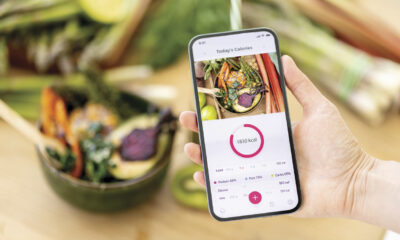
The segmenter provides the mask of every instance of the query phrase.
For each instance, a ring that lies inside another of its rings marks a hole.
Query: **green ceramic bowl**
[[[171,137],[167,150],[162,158],[151,170],[141,177],[125,181],[109,183],[96,183],[74,178],[69,175],[54,168],[44,154],[37,148],[37,152],[39,157],[44,175],[51,188],[62,198],[73,205],[83,209],[98,212],[102,212],[122,210],[136,205],[145,201],[155,193],[160,187],[166,175],[170,160],[172,144],[174,137],[175,129],[171,129],[170,133]],[[144,113],[152,104],[140,98],[131,95],[126,98],[132,102],[134,108],[140,113]]]

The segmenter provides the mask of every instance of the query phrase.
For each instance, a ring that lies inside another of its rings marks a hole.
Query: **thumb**
[[[292,58],[286,55],[282,57],[283,68],[287,86],[293,94],[303,107],[305,113],[309,112],[317,108],[319,104],[326,102],[327,100],[321,93],[313,84],[309,79],[296,65]]]

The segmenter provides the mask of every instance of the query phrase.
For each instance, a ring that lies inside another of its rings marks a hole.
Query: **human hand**
[[[341,217],[351,217],[355,208],[356,201],[360,201],[360,190],[365,183],[368,171],[373,167],[376,160],[363,151],[360,145],[346,125],[336,107],[322,95],[306,76],[299,70],[292,59],[283,55],[282,60],[286,82],[288,87],[303,107],[304,116],[301,121],[294,123],[292,127],[303,200],[301,208],[292,215],[303,217],[326,217],[330,216]],[[189,143],[184,146],[184,151],[192,161],[202,165],[200,145]],[[198,131],[195,112],[183,112],[180,117],[181,124],[192,131]],[[195,172],[194,177],[195,181],[205,186],[204,172]]]

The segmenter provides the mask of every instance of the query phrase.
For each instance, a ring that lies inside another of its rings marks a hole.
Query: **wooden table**
[[[299,219],[286,216],[222,223],[217,222],[206,212],[197,211],[181,206],[174,201],[169,188],[170,178],[179,167],[190,162],[182,153],[182,147],[189,137],[186,130],[179,131],[173,155],[173,159],[167,180],[159,193],[152,199],[137,208],[118,213],[108,214],[94,214],[74,208],[54,194],[45,181],[41,173],[39,163],[32,145],[18,133],[0,121],[0,240],[28,239],[32,240],[41,239],[133,240],[160,239],[197,239],[201,240],[222,239],[260,239],[286,240],[291,239],[358,240],[379,240],[383,238],[384,229],[357,221],[342,219]],[[367,152],[379,158],[400,160],[400,115],[392,116],[381,126],[372,128],[361,121],[348,110],[332,99],[336,103],[349,126]],[[171,103],[176,113],[186,109],[193,109],[193,97],[187,57],[184,57],[179,63],[158,73],[147,83],[166,84],[178,87],[178,100]],[[387,13],[381,15],[387,24],[396,24],[400,19],[396,8],[375,0],[363,0],[361,4],[367,4],[372,10]],[[293,120],[301,118],[301,108],[292,95],[289,95],[290,112]],[[384,0],[392,5],[399,4],[397,0]],[[400,33],[400,25],[396,28]]]
[[[197,211],[181,206],[174,201],[169,188],[170,179],[176,169],[189,162],[182,152],[183,143],[188,140],[188,132],[184,130],[179,131],[174,151],[172,164],[168,178],[160,192],[153,198],[139,207],[122,212],[109,214],[94,214],[74,208],[54,194],[43,178],[33,146],[21,135],[4,123],[0,121],[0,155],[1,159],[0,176],[0,239],[88,239],[101,240],[111,239],[115,240],[150,239],[197,239],[202,240],[207,239],[306,239],[377,240],[382,238],[384,230],[361,222],[343,219],[299,219],[286,216],[222,223],[216,221],[206,212]],[[397,148],[400,144],[400,116],[392,116],[380,127],[372,128],[361,121],[341,105],[338,106],[350,127],[367,151],[379,158],[400,160],[400,152]],[[148,83],[167,84],[178,87],[178,99],[171,103],[176,112],[187,109],[192,109],[193,98],[187,56],[178,63],[156,74]],[[288,99],[293,120],[301,118],[301,108],[291,94]]]

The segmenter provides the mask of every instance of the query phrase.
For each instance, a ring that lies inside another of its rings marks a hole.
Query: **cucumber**
[[[103,23],[115,23],[120,21],[124,19],[128,15],[131,8],[132,4],[137,4],[138,0],[78,0],[81,6],[84,11],[89,17],[95,21]]]
[[[178,202],[186,206],[197,209],[206,210],[208,209],[207,198],[206,192],[204,188],[193,180],[193,174],[197,171],[203,170],[201,169],[203,168],[197,165],[191,164],[179,170],[178,171],[172,180],[171,189],[173,195]]]

